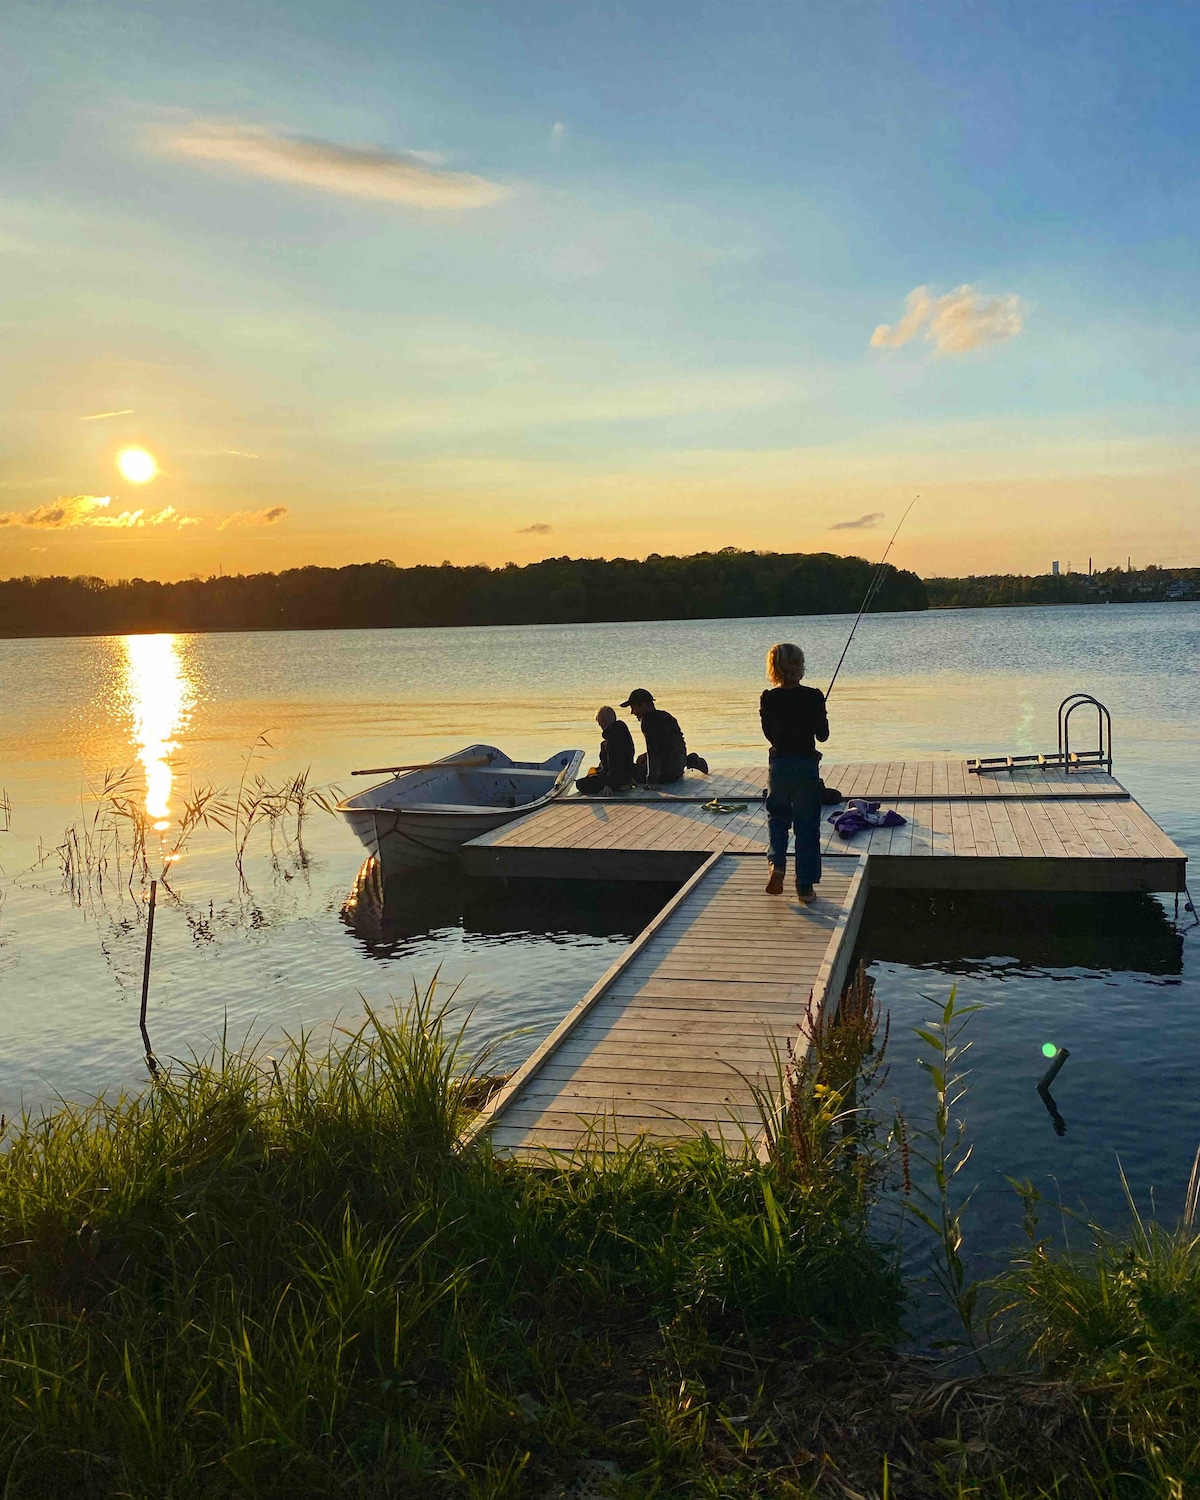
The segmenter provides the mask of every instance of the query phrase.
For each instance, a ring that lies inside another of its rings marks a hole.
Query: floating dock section
[[[1114,777],[1102,772],[1023,769],[984,776],[969,772],[965,761],[824,765],[823,780],[849,797],[864,797],[896,810],[907,820],[903,827],[863,831],[847,844],[823,823],[824,853],[869,858],[874,887],[1016,891],[1180,891],[1187,858]],[[461,851],[466,871],[490,877],[627,880],[680,880],[688,878],[711,852],[766,855],[766,814],[762,799],[766,767],[735,767],[707,778],[689,776],[668,794],[635,793],[607,799],[568,798],[473,841]],[[705,805],[713,799],[729,811],[714,811]]]
[[[705,1132],[735,1150],[761,1146],[761,1100],[779,1106],[779,1073],[807,1006],[837,1002],[846,979],[870,883],[872,887],[1054,892],[1183,891],[1187,858],[1114,777],[1101,771],[1030,767],[979,775],[961,761],[823,765],[825,784],[895,809],[907,820],[902,827],[864,830],[848,843],[823,823],[824,873],[814,905],[765,895],[765,767],[734,767],[706,778],[689,777],[668,791],[598,800],[570,797],[465,845],[461,855],[467,872],[489,876],[684,881],[678,893],[497,1095],[475,1126],[501,1154],[530,1158],[635,1139],[677,1140]]]

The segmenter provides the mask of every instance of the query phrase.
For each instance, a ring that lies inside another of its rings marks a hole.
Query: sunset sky
[[[747,548],[877,553],[913,493],[921,495],[894,557],[923,573],[1048,571],[1051,561],[1200,563],[1199,12],[1194,4],[806,0],[417,3],[404,0],[7,0],[0,58],[0,575],[59,572],[165,577],[390,558],[399,564]]]

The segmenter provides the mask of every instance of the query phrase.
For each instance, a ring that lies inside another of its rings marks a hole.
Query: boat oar
[[[354,776],[384,774],[393,774],[420,770],[476,768],[491,765],[490,757],[473,757],[455,761],[439,761],[354,770],[350,774]]]

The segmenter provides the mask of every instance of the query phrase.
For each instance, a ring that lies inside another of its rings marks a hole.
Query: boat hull
[[[370,846],[380,862],[385,880],[411,873],[423,867],[457,859],[462,846],[479,836],[525,815],[528,808],[481,811],[477,814],[406,813],[402,810],[376,810],[371,814],[373,825]]]
[[[426,867],[456,860],[463,844],[534,811],[569,790],[582,760],[582,751],[562,752],[541,766],[517,765],[490,746],[471,746],[417,778],[409,776],[392,783],[383,783],[339,804],[338,809],[365,848],[378,860],[384,880],[407,876]],[[444,763],[446,776],[456,776],[456,762],[473,758],[481,752],[495,761],[471,785],[494,783],[493,795],[505,795],[506,803],[481,801],[441,807],[421,799],[422,785],[429,796],[431,778]],[[530,782],[521,778],[540,779],[544,788],[528,800],[512,802]]]

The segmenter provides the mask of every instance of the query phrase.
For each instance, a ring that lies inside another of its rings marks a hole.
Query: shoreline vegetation
[[[688,556],[651,556],[643,560],[554,558],[521,566],[397,566],[388,560],[336,568],[311,566],[272,573],[195,578],[167,583],[137,578],[113,581],[87,576],[26,576],[0,580],[0,639],[118,634],[559,624],[854,614],[865,597],[875,566],[858,557],[725,550]],[[1200,598],[1200,569],[1109,570],[1095,574],[1015,575],[923,579],[887,564],[871,612],[1037,605],[1155,602]]]
[[[731,549],[682,557],[652,555],[644,560],[555,558],[520,566],[422,566],[402,568],[387,560],[338,568],[306,567],[274,573],[198,578],[166,583],[138,579],[107,582],[99,578],[29,577],[0,581],[0,638],[162,632],[339,629],[551,624],[851,613],[858,611],[876,569],[862,558],[817,554],[753,553]],[[928,607],[924,587],[915,574],[886,566],[874,605],[877,610],[919,610]]]
[[[537,1168],[496,1159],[464,1129],[485,1096],[488,1055],[471,1058],[432,989],[319,1051],[302,1036],[276,1057],[229,1051],[165,1068],[139,1095],[8,1124],[0,1157],[0,1462],[6,1493],[28,1497],[423,1497],[482,1500],[870,1497],[1024,1500],[1183,1497],[1200,1481],[1200,1268],[1194,1183],[1178,1230],[1135,1222],[1132,1237],[1068,1256],[1039,1236],[1037,1195],[1023,1188],[1030,1242],[1007,1275],[983,1287],[969,1282],[960,1253],[965,1224],[962,1038],[970,1014],[950,997],[921,1032],[933,1087],[929,1125],[876,1118],[888,1035],[868,980],[859,972],[833,1024],[808,1018],[806,1054],[780,1066],[781,1118],[763,1100],[767,1150],[726,1153],[709,1141],[582,1154]],[[899,1351],[909,1288],[900,1279],[897,1220],[925,1233],[960,1335],[952,1358]]]
[[[1186,601],[1200,598],[1200,568],[1166,569],[1151,565],[1139,570],[1110,569],[1089,574],[1078,572],[1037,575],[997,575],[956,578],[929,577],[924,580],[930,608],[978,608],[1110,603],[1119,604]]]

